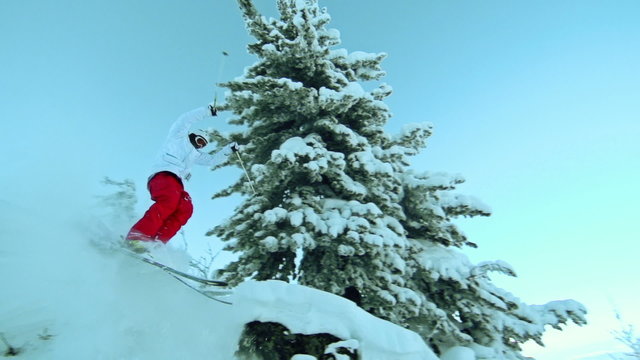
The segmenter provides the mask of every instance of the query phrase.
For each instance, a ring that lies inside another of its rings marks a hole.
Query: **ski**
[[[222,293],[214,291],[205,290],[200,288],[198,288],[189,283],[184,279],[177,275],[173,273],[169,272],[169,276],[170,275],[183,284],[208,298],[221,303],[229,305],[232,305],[232,303],[218,298],[218,296],[222,296],[229,295],[228,293]]]
[[[121,251],[132,257],[136,258],[149,264],[157,267],[173,275],[177,276],[197,282],[206,285],[211,286],[224,287],[228,286],[228,283],[223,281],[217,280],[206,279],[202,278],[183,272],[149,258],[140,255],[136,253],[125,248],[121,248]]]

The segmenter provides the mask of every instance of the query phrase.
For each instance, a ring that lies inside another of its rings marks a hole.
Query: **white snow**
[[[469,276],[470,270],[472,268],[471,263],[466,255],[452,248],[448,248],[438,244],[428,244],[422,243],[423,250],[421,254],[420,259],[424,267],[433,270],[430,274],[436,281],[438,278],[451,279],[463,284]]]
[[[289,219],[292,226],[297,227],[301,225],[302,225],[304,218],[304,213],[301,211],[294,211],[289,213]]]
[[[439,194],[441,202],[444,207],[455,208],[459,208],[463,207],[480,210],[485,213],[491,213],[492,211],[491,207],[487,205],[476,197],[466,195],[458,194],[454,194],[446,192],[440,192]]]
[[[312,158],[313,158],[316,153],[313,147],[306,144],[305,140],[299,137],[292,137],[283,143],[278,150],[273,150],[271,158],[273,162],[279,163],[285,160],[291,163],[295,163],[297,157],[302,157],[306,156]]]
[[[360,346],[358,341],[352,339],[350,340],[342,341],[329,345],[326,350],[324,354],[332,354],[338,360],[350,360],[348,356],[340,354],[338,351],[340,348],[344,348],[350,351],[357,350]]]
[[[393,176],[394,172],[391,164],[382,161],[375,157],[371,151],[363,151],[361,152],[356,152],[349,155],[349,160],[353,168],[362,168],[368,173],[372,175],[382,175]]]
[[[326,292],[296,284],[289,284],[279,281],[266,281],[262,282],[248,281],[238,286],[235,290],[232,300],[234,304],[232,308],[238,322],[245,323],[253,321],[271,322],[272,321],[281,323],[293,332],[302,334],[329,333],[346,340],[357,340],[359,352],[363,360],[413,360],[433,360],[438,359],[417,334],[384,320],[377,318],[363,310],[349,300]]]
[[[367,98],[372,99],[371,95],[366,92],[359,83],[355,82],[349,82],[346,86],[339,91],[337,91],[323,87],[319,88],[319,100],[321,104],[325,103],[338,102],[345,102],[347,98],[353,101],[362,98]]]
[[[360,51],[355,51],[346,56],[350,63],[351,62],[366,61],[376,57],[373,54]]]
[[[317,358],[313,356],[304,354],[296,354],[290,359],[293,360],[317,360]]]
[[[442,360],[475,360],[475,354],[472,349],[465,347],[457,346],[452,348],[451,348],[444,352],[440,358]]]
[[[268,210],[263,213],[263,222],[266,224],[272,224],[282,220],[286,218],[288,213],[285,209],[280,207],[277,207],[272,209]]]
[[[211,358],[225,360],[232,359],[235,345],[227,333],[233,333],[236,324],[228,314],[228,305],[213,302],[174,280],[162,271],[125,255],[99,250],[89,244],[87,233],[54,212],[43,214],[34,211],[14,216],[0,209],[0,216],[6,221],[0,230],[3,240],[0,255],[0,271],[3,275],[3,289],[0,298],[0,331],[11,345],[22,350],[17,359],[170,359],[181,358],[198,359]],[[6,350],[0,343],[0,354]],[[39,227],[31,226],[36,221]]]
[[[269,251],[274,252],[278,250],[278,242],[276,238],[272,236],[268,236],[260,241],[265,248]]]
[[[342,245],[339,245],[337,250],[339,255],[342,256],[351,256],[355,255],[355,248],[354,248],[351,246],[349,246],[341,244]]]
[[[20,241],[4,241],[0,253],[0,271],[3,275],[3,293],[0,299],[0,331],[11,345],[21,350],[20,359],[205,359],[224,360],[233,359],[244,324],[255,320],[280,322],[294,332],[309,334],[327,332],[345,340],[340,345],[358,349],[362,359],[433,360],[438,359],[416,333],[370,315],[345,298],[303,286],[275,281],[243,283],[234,290],[231,306],[212,301],[180,283],[161,270],[117,252],[100,250],[89,243],[89,232],[94,236],[96,227],[85,221],[91,231],[50,215],[42,216],[31,213],[21,214],[1,213],[7,224],[0,231],[4,239],[20,239]],[[185,270],[187,259],[183,251],[170,247],[164,247],[154,251],[155,257]],[[29,226],[35,219],[40,219],[41,227]],[[295,359],[304,360],[313,358],[300,353]],[[111,242],[112,234],[100,234]]]

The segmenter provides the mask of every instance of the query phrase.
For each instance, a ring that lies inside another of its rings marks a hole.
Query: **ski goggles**
[[[208,144],[208,142],[203,136],[197,135],[196,136],[194,140],[197,146],[204,147]]]

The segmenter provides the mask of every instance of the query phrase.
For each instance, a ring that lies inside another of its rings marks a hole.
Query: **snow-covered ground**
[[[0,332],[8,344],[17,351],[19,359],[232,359],[244,324],[256,320],[281,322],[295,332],[307,334],[328,332],[350,341],[350,345],[357,347],[363,359],[430,360],[438,359],[416,334],[390,323],[371,316],[346,299],[303,286],[274,281],[242,283],[230,298],[234,305],[227,305],[213,301],[190,289],[158,269],[117,252],[100,249],[91,244],[88,237],[95,229],[87,228],[87,221],[67,221],[63,214],[37,213],[20,209],[9,204],[3,204],[0,214],[2,220],[0,258],[0,271],[3,275],[2,295],[0,299]],[[178,267],[185,267],[184,252],[169,249],[158,255]],[[443,360],[471,360],[468,349],[453,349]],[[0,353],[8,351],[3,343]]]
[[[228,341],[229,332],[233,332],[229,309],[194,292],[157,269],[122,255],[102,252],[89,243],[78,225],[49,214],[19,213],[2,211],[2,223],[11,225],[1,229],[0,271],[3,275],[3,293],[0,299],[0,330],[10,345],[20,349],[20,359],[163,359],[176,358],[203,359],[208,358],[231,359],[235,346]]]
[[[298,285],[278,281],[256,282],[251,281],[241,284],[236,290],[233,301],[235,310],[244,323],[256,320],[266,322],[280,322],[293,332],[304,334],[329,333],[346,340],[355,340],[356,346],[362,359],[375,360],[393,359],[398,360],[434,360],[438,359],[417,334],[389,322],[377,318],[366,312],[347,299],[318,290]]]

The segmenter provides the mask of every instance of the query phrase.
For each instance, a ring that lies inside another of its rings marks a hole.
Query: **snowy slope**
[[[100,250],[87,241],[86,228],[58,216],[8,210],[6,205],[0,211],[0,218],[5,225],[1,230],[0,271],[3,275],[2,295],[0,299],[0,331],[9,344],[20,352],[19,359],[177,359],[232,359],[243,325],[252,320],[279,321],[299,333],[330,332],[342,338],[356,340],[363,359],[432,360],[437,358],[416,334],[366,313],[346,299],[310,288],[278,282],[250,282],[240,285],[232,297],[233,306],[217,303],[184,286],[160,270],[119,253]],[[183,262],[175,249],[164,254],[170,260],[171,256]],[[1,344],[0,354],[7,350]]]
[[[51,214],[30,215],[30,219],[2,211],[2,223],[12,225],[1,230],[0,271],[3,275],[3,292],[0,298],[0,330],[11,346],[21,349],[20,359],[173,359],[178,358],[201,359],[231,359],[235,347],[227,338],[230,321],[228,308],[203,297],[152,267],[122,255],[103,253],[89,245],[82,233],[64,219],[50,219]]]

